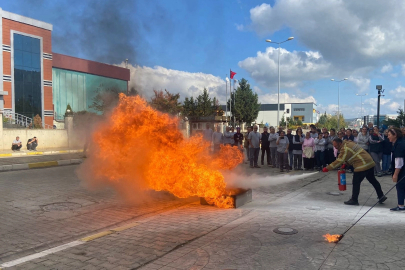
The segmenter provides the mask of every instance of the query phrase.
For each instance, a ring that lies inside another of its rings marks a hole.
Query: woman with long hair
[[[404,164],[405,152],[405,142],[403,138],[403,135],[400,129],[396,128],[392,128],[388,130],[388,140],[393,144],[392,151],[392,158],[391,165],[393,169],[392,175],[392,179],[394,183],[398,183],[396,185],[398,206],[390,209],[392,211],[405,211],[404,200],[405,202],[405,178],[405,168]]]
[[[311,136],[311,132],[307,132],[304,140],[302,146],[304,165],[305,170],[313,170],[314,168],[314,149],[315,145],[314,140]]]

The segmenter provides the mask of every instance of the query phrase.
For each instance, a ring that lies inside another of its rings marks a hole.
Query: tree
[[[176,115],[182,111],[183,109],[180,102],[179,101],[180,97],[180,93],[174,94],[171,93],[165,89],[165,93],[161,90],[159,91],[153,90],[154,95],[149,102],[151,106],[155,109],[164,113],[167,113],[172,115]]]
[[[112,87],[114,88],[109,88],[95,91],[97,92],[97,93],[95,97],[93,99],[93,103],[88,107],[98,112],[103,113],[115,107],[117,104],[119,100],[119,94],[124,92],[119,89],[120,88]]]
[[[228,109],[231,101],[232,105],[232,113],[235,117],[237,122],[241,123],[244,122],[249,125],[256,120],[259,112],[260,107],[260,103],[258,103],[258,94],[254,93],[246,79],[243,78],[239,81],[239,85],[234,94],[228,102]]]
[[[296,122],[297,127],[298,126],[302,126],[303,124],[303,123],[299,118]]]
[[[197,99],[197,108],[196,108],[198,116],[211,116],[215,114],[214,108],[213,107],[213,103],[206,88],[204,88],[203,93],[198,96]]]
[[[391,119],[385,120],[384,119],[383,124],[388,126],[392,125],[399,128],[405,126],[405,117],[404,110],[400,108],[399,107],[398,112],[397,110],[398,115],[396,119]]]
[[[34,118],[33,121],[33,128],[36,129],[40,129],[44,128],[42,126],[42,120],[40,116],[39,115],[38,113]]]
[[[191,98],[186,97],[183,104],[183,113],[185,116],[192,117],[213,116],[218,115],[222,115],[223,111],[220,106],[218,100],[214,97],[212,100],[209,96],[208,90],[204,88],[202,95],[201,93],[195,100],[192,96]]]
[[[186,97],[183,104],[183,113],[185,116],[192,117],[196,117],[197,115],[197,106],[196,102],[193,97],[190,98]]]
[[[328,118],[326,112],[322,115],[321,115],[318,121],[318,124],[321,126],[325,125],[328,120]]]
[[[286,126],[286,123],[284,113],[283,114],[283,115],[279,123],[279,126]]]

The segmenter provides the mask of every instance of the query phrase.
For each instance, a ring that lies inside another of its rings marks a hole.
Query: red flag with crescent
[[[232,71],[231,69],[230,71],[230,78],[233,79],[234,75],[238,74],[237,73]]]

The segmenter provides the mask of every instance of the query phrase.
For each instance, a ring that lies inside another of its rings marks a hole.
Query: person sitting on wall
[[[27,143],[27,149],[29,150],[36,151],[36,147],[38,146],[38,139],[36,137],[32,137],[34,138],[29,139]]]
[[[13,141],[12,146],[12,150],[14,151],[18,150],[16,151],[20,151],[20,150],[22,146],[22,142],[19,139],[19,135],[18,137],[17,135],[16,140]]]

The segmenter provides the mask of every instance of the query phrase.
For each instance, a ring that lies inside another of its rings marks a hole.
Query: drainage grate
[[[278,234],[287,235],[292,235],[298,233],[298,231],[292,228],[284,227],[279,227],[281,228],[277,228],[272,231]]]
[[[58,203],[54,203],[46,205],[41,206],[42,210],[45,211],[65,211],[74,210],[82,207],[82,205],[77,203],[69,202],[56,202]]]
[[[326,194],[334,196],[338,196],[343,195],[342,193],[338,192],[329,192]]]

